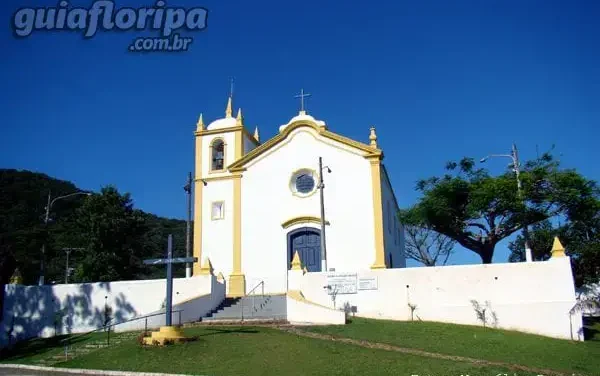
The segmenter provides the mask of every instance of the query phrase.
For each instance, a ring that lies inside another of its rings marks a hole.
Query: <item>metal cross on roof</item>
[[[154,259],[144,260],[144,264],[149,265],[158,265],[167,264],[167,276],[165,314],[166,319],[165,326],[172,326],[172,295],[173,285],[172,264],[181,263],[190,263],[197,262],[197,257],[185,257],[173,258],[172,255],[173,251],[172,242],[172,235],[169,233],[168,241],[167,257],[162,259]]]
[[[304,98],[307,97],[311,96],[313,94],[305,94],[303,89],[302,88],[300,94],[295,96],[295,98],[300,98],[301,102],[301,111],[305,112],[305,102]]]

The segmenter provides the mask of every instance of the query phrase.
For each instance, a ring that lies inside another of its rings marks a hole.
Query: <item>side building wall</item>
[[[381,174],[381,185],[383,212],[383,230],[384,238],[385,260],[387,268],[402,268],[406,267],[406,260],[404,250],[404,232],[397,215],[399,208],[387,171],[382,163]]]

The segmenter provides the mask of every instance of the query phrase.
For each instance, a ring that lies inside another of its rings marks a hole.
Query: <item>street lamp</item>
[[[327,166],[323,167],[322,162],[322,157],[319,157],[319,184],[318,188],[320,189],[320,200],[321,222],[321,234],[320,238],[321,244],[322,270],[322,271],[327,272],[327,259],[326,247],[325,226],[326,220],[325,220],[324,197],[324,190],[323,170],[326,169],[328,173],[331,173],[331,169]]]
[[[51,192],[48,192],[48,196],[44,221],[44,223],[46,229],[49,221],[50,211],[52,206],[56,201],[78,195],[82,195],[91,196],[93,193],[85,192],[75,192],[67,195],[61,196],[51,199]],[[42,244],[40,268],[39,284],[40,286],[44,285],[44,272],[45,272],[44,268],[46,241],[45,239],[43,244]]]
[[[512,147],[511,154],[492,154],[485,157],[480,160],[481,164],[485,162],[490,158],[495,157],[502,157],[511,158],[513,166],[513,171],[515,172],[517,183],[517,193],[520,200],[524,201],[522,190],[522,184],[520,178],[520,166],[517,148],[513,142]],[[532,252],[530,247],[528,230],[528,226],[526,223],[523,229],[523,234],[525,239],[526,261],[531,263],[532,259]]]

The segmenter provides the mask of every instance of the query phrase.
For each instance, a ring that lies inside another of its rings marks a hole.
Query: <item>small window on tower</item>
[[[224,219],[224,203],[223,201],[219,201],[217,202],[213,202],[212,205],[212,211],[211,216],[212,220],[217,220]]]
[[[225,145],[223,139],[217,139],[212,142],[211,149],[212,149],[211,154],[212,154],[211,159],[211,171],[220,171],[224,169],[225,149]]]

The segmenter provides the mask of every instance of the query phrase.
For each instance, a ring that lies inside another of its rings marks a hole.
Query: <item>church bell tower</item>
[[[194,265],[193,275],[201,274],[202,263],[210,262],[217,273],[221,271],[228,280],[228,296],[245,296],[245,277],[242,270],[241,253],[241,196],[242,176],[239,172],[231,173],[227,167],[244,156],[248,152],[258,145],[258,128],[252,136],[244,126],[244,120],[241,109],[237,110],[237,115],[233,118],[233,98],[230,94],[225,110],[225,117],[215,120],[205,127],[203,115],[199,117],[195,133],[194,228],[193,255],[200,261]]]

